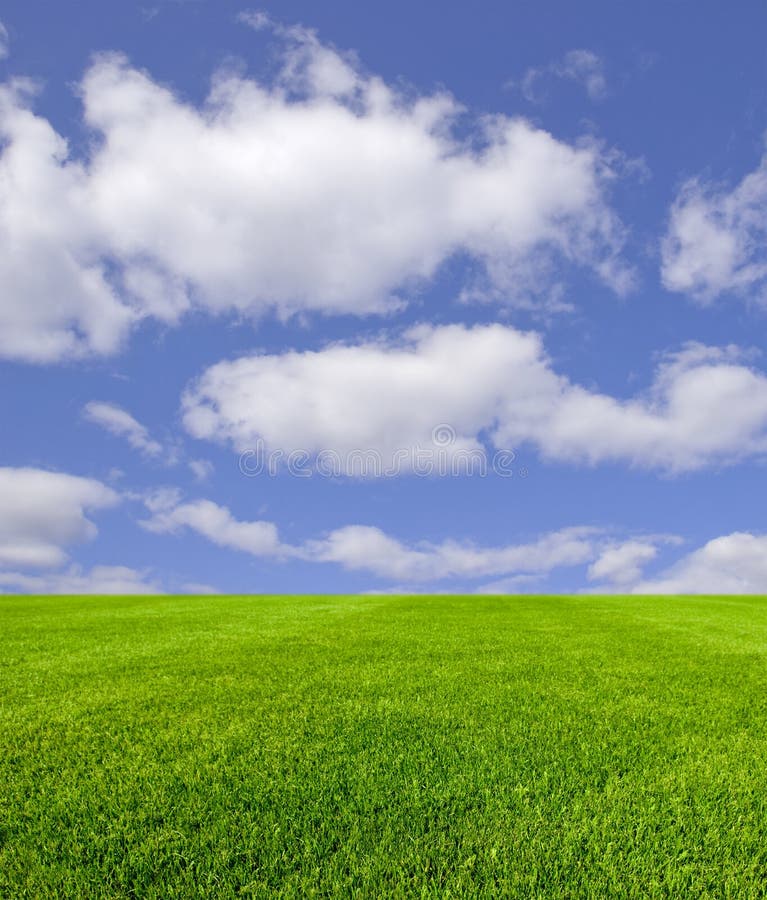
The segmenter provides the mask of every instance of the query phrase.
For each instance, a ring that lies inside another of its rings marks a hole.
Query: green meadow
[[[767,897],[767,601],[761,598],[511,597],[269,597],[0,597],[0,894],[3,898],[456,897]]]

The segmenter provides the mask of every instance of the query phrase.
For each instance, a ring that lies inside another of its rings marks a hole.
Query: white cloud
[[[213,465],[210,461],[202,459],[194,459],[189,461],[188,465],[195,479],[200,482],[205,481],[213,474],[214,469]]]
[[[16,81],[0,88],[0,287],[0,356],[37,362],[44,362],[91,353],[113,353],[136,316],[108,282],[104,263],[100,258],[102,238],[94,224],[87,195],[88,175],[81,164],[67,159],[67,145],[46,120],[34,115],[28,108],[35,89],[30,82]]]
[[[206,583],[189,582],[182,585],[181,593],[191,595],[217,595],[222,593],[222,591],[215,587]]]
[[[25,568],[32,567],[49,567],[59,565],[66,560],[65,547],[93,538],[96,533],[96,526],[87,516],[88,512],[111,506],[118,502],[118,495],[106,486],[94,480],[29,468],[0,468],[0,566]]]
[[[275,24],[271,17],[263,10],[247,10],[240,13],[236,16],[236,20],[252,28],[253,30],[260,31],[275,27]]]
[[[93,401],[87,404],[84,409],[84,416],[90,421],[99,425],[114,435],[125,438],[131,446],[148,456],[157,456],[163,454],[163,448],[161,444],[151,438],[147,429],[125,410],[115,404]]]
[[[767,593],[767,535],[736,533],[712,540],[654,577],[642,579],[643,569],[657,557],[659,545],[679,545],[681,538],[667,534],[637,536],[619,540],[603,529],[582,526],[561,529],[521,542],[488,547],[455,540],[403,542],[376,527],[357,524],[340,527],[319,538],[294,545],[281,542],[276,526],[268,521],[238,521],[229,510],[208,500],[182,502],[177,491],[167,490],[143,498],[151,515],[141,525],[158,535],[190,529],[218,546],[280,561],[297,560],[319,564],[337,564],[350,571],[364,572],[399,584],[395,591],[406,592],[416,585],[438,584],[450,580],[459,584],[489,578],[495,579],[472,588],[475,593],[506,593],[526,589],[557,569],[585,566],[588,580],[602,582],[594,590],[639,593]]]
[[[609,545],[604,548],[597,559],[591,564],[588,570],[588,578],[593,581],[606,581],[619,586],[636,582],[642,575],[643,567],[657,556],[658,548],[651,540],[630,540],[622,543]]]
[[[633,593],[704,594],[767,594],[767,535],[736,532],[712,540],[686,556],[656,577],[634,584]]]
[[[767,377],[745,365],[734,348],[716,349],[693,344],[662,362],[648,391],[626,401],[576,385],[556,372],[538,336],[496,324],[471,328],[456,325],[412,328],[401,340],[373,341],[355,346],[331,345],[322,350],[246,357],[213,365],[187,391],[183,399],[183,421],[189,433],[198,438],[228,441],[240,452],[255,448],[261,439],[269,451],[306,450],[310,455],[333,450],[350,472],[354,451],[375,451],[388,468],[399,458],[405,470],[415,447],[436,449],[431,432],[442,422],[454,428],[455,440],[443,453],[477,450],[484,434],[496,448],[534,447],[547,459],[593,464],[610,461],[671,471],[689,470],[763,454],[767,448]]]
[[[669,228],[662,245],[662,280],[667,289],[691,295],[701,303],[709,303],[724,293],[743,296],[762,304],[767,303],[767,154],[757,169],[748,175],[731,191],[695,180],[687,182],[672,205]]]
[[[7,29],[0,20],[0,60],[5,59],[9,54],[9,37]]]
[[[148,503],[152,516],[140,524],[152,533],[174,533],[184,529],[191,529],[219,546],[238,550],[257,556],[282,557],[291,550],[280,543],[276,526],[270,522],[260,521],[244,522],[236,520],[227,509],[207,500],[179,503],[176,495],[172,493],[164,496],[153,495]]]
[[[547,572],[537,574],[525,574],[507,577],[487,583],[482,584],[475,588],[471,593],[482,595],[515,594],[518,593],[528,593],[532,591],[534,585],[539,584]]]
[[[436,581],[448,578],[476,578],[515,573],[545,573],[555,568],[583,563],[593,557],[593,528],[571,528],[549,534],[529,543],[486,548],[450,540],[439,544],[423,543],[407,546],[375,527],[352,525],[333,531],[324,540],[308,542],[304,551],[307,557],[316,561],[335,562],[348,569],[366,571],[383,577],[407,581]]]
[[[282,73],[268,86],[221,70],[204,105],[192,107],[118,55],[101,55],[88,69],[81,85],[85,124],[92,137],[86,157],[78,160],[48,121],[32,112],[34,89],[30,82],[14,81],[0,91],[0,355],[40,362],[116,351],[134,324],[148,315],[173,324],[190,308],[257,316],[273,310],[283,318],[299,311],[366,314],[396,310],[413,284],[432,277],[443,262],[459,251],[473,258],[489,287],[513,300],[547,294],[558,279],[554,259],[589,267],[621,292],[631,279],[618,257],[624,230],[605,200],[613,173],[606,154],[595,144],[567,145],[524,120],[493,116],[475,122],[464,139],[453,126],[463,110],[449,94],[414,96],[362,72],[354,59],[321,44],[313,33],[301,28],[278,31],[285,44]]]
[[[135,594],[159,594],[163,592],[157,583],[147,578],[147,573],[122,566],[95,566],[89,570],[83,570],[79,567],[74,566],[66,571],[41,575],[32,575],[10,572],[0,572],[0,594],[5,587],[11,592],[43,594],[101,594],[105,595],[118,594],[130,595]]]
[[[525,98],[531,102],[540,102],[542,98],[542,91],[546,81],[553,77],[569,80],[581,84],[591,100],[602,100],[608,91],[602,60],[594,52],[583,49],[575,49],[566,53],[562,59],[547,66],[529,68],[523,77],[520,87]]]
[[[508,544],[495,547],[479,547],[471,543],[448,540],[440,543],[419,542],[409,547],[374,526],[350,525],[332,531],[323,537],[296,545],[283,543],[274,524],[268,521],[238,521],[228,509],[208,500],[181,502],[176,491],[167,491],[144,498],[151,516],[140,524],[148,530],[157,534],[176,533],[184,529],[192,530],[217,545],[257,556],[283,560],[296,559],[317,563],[336,563],[350,570],[365,571],[384,578],[412,582],[438,581],[450,578],[472,579],[502,575],[544,574],[557,567],[578,565],[593,560],[597,552],[599,530],[585,527],[564,529],[521,544]]]

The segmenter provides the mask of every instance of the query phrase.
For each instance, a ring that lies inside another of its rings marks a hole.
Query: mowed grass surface
[[[767,601],[757,598],[206,597],[202,598],[42,598],[0,597],[0,897],[31,897],[761,897],[767,895]]]

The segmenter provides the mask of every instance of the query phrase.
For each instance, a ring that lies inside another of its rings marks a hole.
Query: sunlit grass
[[[767,601],[760,598],[476,597],[0,598],[0,897],[462,897],[767,897]]]

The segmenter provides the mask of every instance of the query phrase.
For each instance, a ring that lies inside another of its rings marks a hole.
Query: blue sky
[[[221,1],[44,4],[7,2],[0,13],[0,451],[0,591],[345,592],[370,591],[767,591],[767,537],[761,501],[767,440],[767,363],[763,354],[767,299],[766,9],[762,3],[742,3],[736,15],[715,3],[484,3],[477,10],[433,4],[273,3],[256,8]],[[486,473],[423,475],[410,464],[417,449],[433,466],[483,459]],[[272,460],[299,454],[273,474],[243,475],[243,454],[257,449]],[[353,468],[359,453],[398,473],[361,477]],[[317,459],[338,462],[330,478]]]

